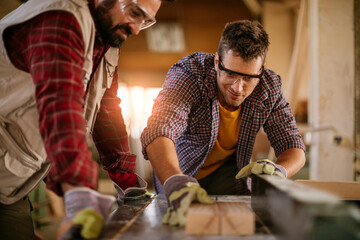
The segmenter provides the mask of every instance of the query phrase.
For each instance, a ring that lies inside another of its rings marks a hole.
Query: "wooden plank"
[[[282,179],[278,177],[269,175],[254,175],[252,178],[252,194],[251,205],[257,216],[259,216],[269,228],[283,239],[301,240],[306,239],[315,239],[320,240],[337,239],[356,240],[360,239],[360,212],[354,204],[342,200],[333,194],[287,179]]]
[[[228,203],[218,203],[218,207],[220,211],[219,215],[220,217],[221,231],[221,235],[253,235],[255,232],[255,215],[253,211],[243,203],[230,202]]]
[[[217,208],[217,204],[192,204],[189,209],[187,214],[186,233],[192,235],[220,235],[220,226]]]
[[[189,209],[187,215],[186,233],[190,235],[253,235],[255,232],[255,215],[253,211],[243,203],[239,202],[218,202],[214,204],[192,204]]]
[[[348,200],[360,200],[360,182],[353,182],[347,181],[349,182],[331,181],[322,181],[302,180],[296,180],[296,182],[318,189],[331,193],[337,196],[341,199]]]

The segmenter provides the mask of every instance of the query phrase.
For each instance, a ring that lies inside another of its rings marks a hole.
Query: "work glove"
[[[186,222],[186,215],[189,207],[192,202],[197,202],[201,203],[212,204],[213,202],[208,195],[205,189],[201,188],[198,182],[195,178],[183,174],[179,174],[171,177],[166,180],[164,184],[164,188],[166,196],[168,200],[169,208],[168,206],[167,212],[164,216],[162,220],[164,224],[168,224],[171,226],[179,225],[180,226],[184,226]]]
[[[100,234],[105,220],[110,213],[113,206],[116,200],[114,196],[101,194],[87,187],[78,187],[70,190],[65,193],[64,198],[66,216],[65,219],[58,230],[58,237],[60,240],[81,239],[91,239],[98,238]]]
[[[246,177],[252,174],[265,174],[277,176],[282,178],[286,178],[287,174],[286,170],[283,166],[276,164],[273,162],[267,159],[262,159],[264,160],[258,160],[249,164],[241,169],[234,178],[239,179],[245,177]]]
[[[139,175],[135,174],[137,181],[136,185],[132,187],[127,187],[125,190],[116,183],[113,181],[114,186],[117,192],[117,200],[119,205],[123,204],[125,201],[136,200],[147,197],[151,197],[151,194],[147,192],[147,182],[142,178]]]

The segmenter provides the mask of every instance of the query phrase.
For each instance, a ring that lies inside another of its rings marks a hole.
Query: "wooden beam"
[[[341,199],[352,200],[360,200],[360,182],[351,182],[329,181],[323,181],[301,180],[296,180],[296,182],[315,188],[321,190],[331,193],[335,195]]]
[[[253,211],[243,203],[239,202],[218,202],[214,204],[192,204],[189,209],[187,214],[186,233],[190,235],[253,235],[255,232],[255,215]]]
[[[253,235],[255,232],[255,213],[243,203],[231,202],[227,203],[218,203],[220,221],[221,235]]]
[[[360,15],[360,0],[354,0],[354,17],[355,49],[354,55],[355,61],[355,71],[354,76],[355,90],[355,124],[354,122],[355,130],[355,160],[354,169],[355,175],[354,179],[357,181],[360,181],[360,21],[359,23]]]
[[[190,235],[219,235],[220,231],[220,223],[218,215],[217,217],[218,208],[216,204],[192,204],[189,209],[187,215],[186,229],[186,233]]]
[[[252,179],[252,200],[251,204],[252,208],[255,212],[273,232],[284,237],[284,239],[302,240],[303,239],[315,239],[319,240],[326,239],[360,239],[360,212],[355,205],[343,201],[334,195],[287,179],[281,179],[277,177],[268,175],[255,175]]]
[[[262,7],[258,1],[259,0],[243,0],[244,3],[255,18],[258,19],[261,17],[262,11]]]

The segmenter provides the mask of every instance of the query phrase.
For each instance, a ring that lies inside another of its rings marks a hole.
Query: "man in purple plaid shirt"
[[[157,193],[165,193],[169,201],[169,210],[162,220],[169,225],[183,225],[187,207],[192,201],[209,202],[208,198],[202,198],[205,191],[210,194],[249,194],[250,190],[247,183],[248,176],[252,173],[276,175],[282,177],[290,177],[300,170],[305,162],[305,148],[289,105],[285,99],[281,87],[281,78],[273,71],[264,67],[269,42],[267,34],[260,23],[244,20],[226,24],[216,53],[212,54],[196,52],[185,57],[172,66],[168,73],[162,90],[156,99],[151,116],[141,138],[145,158],[150,160],[155,173],[155,184]],[[266,159],[251,162],[251,156],[256,135],[262,126],[264,129],[277,157],[275,162]]]

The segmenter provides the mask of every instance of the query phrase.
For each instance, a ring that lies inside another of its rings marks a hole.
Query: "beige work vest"
[[[92,81],[88,85],[93,66],[92,60],[95,37],[95,26],[86,0],[30,0],[0,20],[0,138],[0,202],[4,204],[11,204],[22,198],[34,189],[37,185],[48,173],[50,165],[38,127],[38,116],[35,97],[35,87],[31,75],[16,68],[11,62],[4,47],[3,36],[4,30],[11,26],[22,23],[44,12],[55,10],[61,10],[69,12],[75,16],[81,28],[85,44],[84,63],[83,69],[85,74],[83,80],[85,87],[89,89],[85,101],[84,115],[86,122],[87,134],[91,133],[102,98],[106,89],[110,87],[118,62],[118,49],[112,48],[106,53],[97,70]]]

